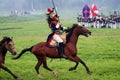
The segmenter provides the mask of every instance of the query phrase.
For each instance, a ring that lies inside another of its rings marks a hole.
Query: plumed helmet
[[[57,15],[54,13],[54,11],[50,8],[48,8],[47,10],[51,19],[55,16]]]

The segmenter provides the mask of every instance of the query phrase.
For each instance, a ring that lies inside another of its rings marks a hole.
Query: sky
[[[97,5],[98,9],[102,12],[103,10],[103,12],[107,10],[120,10],[120,4],[119,6],[120,0],[54,0],[55,3],[58,10],[59,11],[64,11],[62,12],[71,11],[75,11],[73,10],[77,11],[78,14],[81,11],[85,4],[88,4],[88,6],[91,6],[93,3]],[[53,7],[52,3],[51,1],[53,0],[0,0],[0,12],[8,12],[16,10],[21,11],[41,11],[45,12],[48,7]]]

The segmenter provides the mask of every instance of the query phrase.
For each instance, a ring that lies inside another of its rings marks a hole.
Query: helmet
[[[51,19],[55,16],[56,16],[56,15],[52,9],[50,8],[47,9],[47,10],[49,13],[49,15]]]

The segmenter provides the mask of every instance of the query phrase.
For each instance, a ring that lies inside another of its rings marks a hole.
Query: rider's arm
[[[63,31],[69,28],[65,27],[62,27],[61,25],[60,30],[64,30]]]

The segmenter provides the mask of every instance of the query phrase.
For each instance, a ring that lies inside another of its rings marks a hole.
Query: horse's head
[[[17,52],[15,47],[14,46],[13,38],[7,37],[6,36],[2,38],[4,39],[1,41],[2,45],[3,46],[11,53],[14,55],[16,55]]]
[[[73,25],[76,27],[76,31],[78,34],[79,35],[83,35],[87,37],[90,35],[91,35],[91,33],[88,29],[83,26],[77,24]]]

